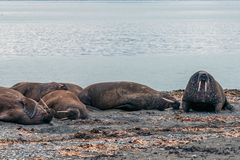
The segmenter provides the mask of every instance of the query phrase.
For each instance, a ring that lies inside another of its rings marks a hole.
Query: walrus
[[[75,94],[69,91],[63,90],[58,90],[51,92],[44,96],[42,99],[48,106],[50,108],[54,110],[53,112],[55,118],[64,119],[64,118],[71,119],[80,119],[78,118],[84,119],[88,118],[88,112],[85,105],[81,102]]]
[[[91,85],[81,91],[79,98],[85,105],[103,110],[110,109],[120,109],[130,111],[143,110],[149,110],[154,109],[162,111],[166,109],[171,107],[174,109],[179,109],[180,103],[174,98],[169,95],[155,90],[147,86],[140,84],[132,82],[107,82],[103,83],[98,83]]]
[[[234,110],[234,107],[231,105],[229,103],[220,84],[216,81],[212,75],[205,71],[199,71],[194,74],[193,74],[188,83],[184,92],[182,100],[182,107],[185,112],[189,112],[191,108],[192,109],[196,111],[206,111],[219,113],[222,109],[228,109],[232,111]]]
[[[23,94],[23,95],[27,97],[35,100],[38,101],[45,95],[53,91],[58,90],[67,90],[67,87],[63,84],[54,82],[48,83],[43,83],[25,82],[19,82],[10,88],[18,91]]]
[[[1,121],[17,123],[22,124],[29,124],[27,125],[33,124],[37,124],[48,123],[52,120],[53,116],[50,110],[42,100],[41,99],[39,103],[34,100],[31,99],[24,96],[19,92],[12,89],[1,87],[0,88],[0,119]]]

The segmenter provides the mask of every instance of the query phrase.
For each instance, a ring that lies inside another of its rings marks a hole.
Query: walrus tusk
[[[42,102],[44,106],[48,108],[47,104],[41,99],[39,100]]]
[[[176,103],[174,101],[164,98],[161,99],[167,100],[165,101],[172,103]]]
[[[45,102],[41,99],[40,98],[40,102],[42,102],[42,104],[47,108],[41,107],[41,105],[38,106],[46,113],[48,113],[47,110],[45,109],[47,109],[49,108]]]
[[[62,120],[68,120],[68,118],[61,118],[63,119],[59,119]]]
[[[68,111],[57,111],[57,113],[68,113]]]
[[[198,87],[198,93],[200,91],[201,83],[201,82],[200,80]]]
[[[205,82],[205,92],[207,92],[207,88],[208,82]]]

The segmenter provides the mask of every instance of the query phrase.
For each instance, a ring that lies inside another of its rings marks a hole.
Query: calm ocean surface
[[[28,1],[18,2],[0,1],[0,86],[10,86],[20,81],[39,81],[46,82],[50,81],[73,82],[83,87],[96,82],[126,80],[139,82],[160,90],[184,89],[190,76],[198,70],[207,70],[221,83],[224,88],[240,88],[240,1],[190,1],[126,2],[88,2]]]

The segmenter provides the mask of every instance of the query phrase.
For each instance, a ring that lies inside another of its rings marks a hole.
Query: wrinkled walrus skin
[[[188,112],[192,109],[196,111],[207,111],[214,112],[214,111],[217,113],[224,109],[234,110],[233,106],[230,105],[227,100],[223,90],[219,83],[214,79],[212,75],[205,71],[198,71],[191,77],[184,92],[182,102],[183,111]]]
[[[53,109],[54,117],[57,118],[61,119],[65,118],[70,119],[84,119],[88,118],[88,112],[85,105],[81,102],[75,94],[69,91],[63,90],[58,90],[51,92],[44,96],[42,99],[48,106],[49,108]]]
[[[40,83],[24,82],[20,82],[22,83],[18,83],[10,88],[18,91],[23,94],[23,95],[27,97],[35,100],[38,101],[45,95],[53,91],[58,90],[67,90],[66,86],[63,84],[58,83],[54,82],[48,83]]]
[[[129,111],[142,110],[140,109],[149,110],[154,109],[162,111],[167,108],[171,107],[175,109],[179,109],[180,103],[168,94],[164,94],[153,89],[147,86],[141,84],[130,82],[107,82],[105,83],[99,83],[91,85],[83,90],[80,94],[79,98],[82,102],[88,106],[94,107],[102,110],[111,109],[120,109]]]
[[[1,121],[17,123],[22,124],[28,124],[28,125],[32,124],[36,124],[49,123],[52,119],[53,118],[52,114],[50,110],[44,103],[40,105],[41,101],[38,103],[35,101],[22,95],[21,93],[12,89],[4,88],[5,87],[0,87],[0,119]]]

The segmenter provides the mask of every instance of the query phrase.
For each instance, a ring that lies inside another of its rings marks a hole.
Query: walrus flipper
[[[226,100],[225,106],[224,104],[224,109],[226,109],[232,112],[236,111],[235,110],[235,107],[228,102]]]
[[[235,110],[235,107],[228,102],[227,97],[225,100],[225,105],[224,103],[223,109],[226,109],[232,112],[236,111]]]
[[[227,104],[225,107],[227,109],[231,111],[232,112],[236,111],[235,110],[235,107],[232,105],[231,104]]]
[[[185,102],[184,100],[182,103],[182,107],[185,112],[189,112],[190,111],[190,107],[189,103]]]
[[[0,117],[0,121],[7,121],[5,122],[10,121],[12,120],[10,116],[7,114],[1,114]]]
[[[31,119],[36,115],[37,110],[37,106],[36,104],[33,108],[33,106],[25,105],[23,107],[24,112],[29,116],[30,120]]]
[[[123,104],[125,105],[121,105],[113,108],[118,109],[119,109],[127,111],[134,111],[141,110],[141,109],[133,105],[129,104]]]
[[[86,105],[86,108],[91,111],[103,111],[101,109],[88,105]]]

